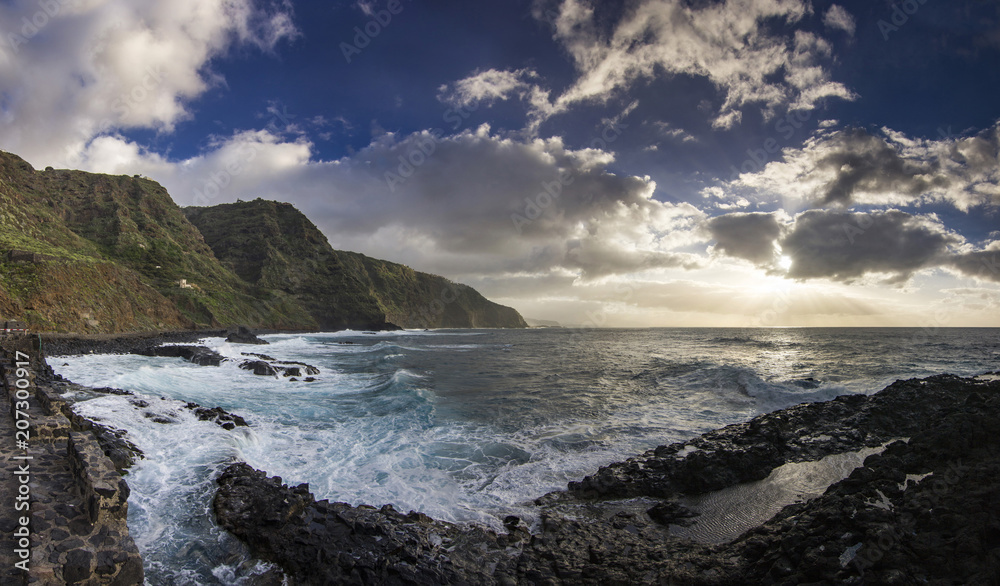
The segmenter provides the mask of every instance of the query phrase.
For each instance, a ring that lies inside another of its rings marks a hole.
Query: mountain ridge
[[[109,175],[48,168],[40,172],[18,156],[0,150],[0,318],[24,320],[33,330],[93,334],[225,327],[238,324],[273,330],[369,329],[409,327],[499,327],[526,327],[517,311],[494,304],[462,284],[462,302],[446,303],[445,315],[465,313],[465,319],[411,320],[408,312],[423,305],[436,307],[436,295],[447,279],[415,272],[408,267],[332,249],[323,234],[292,205],[273,202],[271,208],[255,204],[260,217],[246,216],[247,227],[266,232],[287,250],[274,246],[241,251],[231,243],[226,249],[223,263],[202,232],[159,183],[140,176]],[[385,275],[408,273],[426,275],[406,284]],[[238,262],[241,256],[249,259],[258,253],[266,255],[257,265],[261,272],[253,273],[253,263]],[[227,239],[223,230],[205,224],[216,244]],[[302,254],[314,261],[304,268],[291,253]],[[401,290],[381,291],[379,286],[396,285]]]
[[[377,259],[358,253],[333,249],[326,237],[309,219],[291,204],[258,199],[207,207],[186,207],[183,213],[200,230],[218,258],[250,284],[278,289],[303,304],[323,328],[372,328],[385,323],[408,328],[527,327],[522,317],[513,309],[493,303],[471,288],[439,276],[417,271],[405,265]],[[326,291],[338,288],[337,305],[328,304]]]

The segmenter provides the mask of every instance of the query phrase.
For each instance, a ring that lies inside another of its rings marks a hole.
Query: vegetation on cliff
[[[100,333],[216,327],[232,324],[278,329],[386,328],[387,319],[402,326],[524,326],[517,311],[490,303],[470,289],[457,286],[462,293],[438,312],[435,301],[448,284],[445,279],[415,272],[406,267],[333,250],[313,224],[289,204],[255,202],[182,211],[160,184],[142,177],[113,176],[66,170],[37,170],[16,155],[0,152],[0,318],[22,318],[34,330]],[[424,310],[439,319],[407,320],[408,313]],[[224,210],[240,214],[216,222]],[[187,216],[198,219],[198,227]]]
[[[201,232],[217,257],[243,279],[254,286],[281,291],[305,307],[321,328],[371,328],[387,323],[404,327],[527,327],[516,310],[490,302],[473,289],[438,276],[415,271],[407,266],[371,258],[357,253],[333,250],[323,233],[291,204],[259,200],[206,207],[184,208],[186,216]]]

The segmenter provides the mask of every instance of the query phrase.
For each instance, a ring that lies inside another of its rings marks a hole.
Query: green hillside
[[[323,234],[290,204],[260,201],[181,210],[159,183],[141,177],[113,176],[66,170],[37,170],[16,155],[0,152],[0,318],[22,318],[34,330],[88,333],[108,333],[238,325],[276,329],[388,328],[387,321],[406,327],[524,326],[516,311],[489,302],[467,287],[455,285],[459,293],[436,314],[437,300],[452,285],[442,278],[414,272],[407,267],[332,250]],[[420,321],[413,315],[437,316]]]

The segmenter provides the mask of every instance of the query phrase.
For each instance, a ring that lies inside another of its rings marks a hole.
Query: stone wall
[[[4,428],[13,436],[18,406],[28,415],[29,447],[24,451],[12,449],[14,438],[3,437],[0,452],[6,473],[14,469],[13,455],[28,455],[31,471],[30,520],[31,544],[30,571],[5,572],[3,584],[104,585],[124,586],[143,583],[142,559],[128,531],[127,518],[129,488],[90,430],[90,422],[73,414],[69,407],[46,382],[50,371],[39,351],[36,337],[22,336],[6,340],[0,346],[0,398],[10,406],[1,413]],[[25,412],[23,401],[18,405],[14,357],[17,350],[31,355],[29,409]],[[0,510],[0,519],[5,529],[12,526],[13,506]]]

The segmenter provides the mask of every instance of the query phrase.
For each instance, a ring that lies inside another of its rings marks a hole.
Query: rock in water
[[[279,564],[300,584],[703,584],[996,584],[1000,564],[1000,381],[943,376],[897,382],[876,395],[843,397],[827,402],[793,407],[708,433],[688,442],[656,448],[642,457],[609,466],[565,491],[540,500],[536,533],[531,536],[516,516],[505,519],[506,535],[485,527],[439,522],[419,513],[401,514],[388,504],[380,508],[315,501],[306,484],[291,488],[240,462],[224,470],[213,505],[220,525],[244,541],[256,556]],[[814,460],[900,437],[912,439],[893,443],[814,499],[789,505],[768,521],[723,545],[707,545],[670,535],[666,526],[699,522],[673,500],[679,494],[701,494],[763,477],[781,463]],[[661,502],[649,508],[625,510],[634,496]],[[581,503],[598,515],[560,515],[560,505],[579,512]]]
[[[266,362],[259,360],[248,360],[240,364],[239,367],[244,370],[252,371],[255,375],[264,376],[275,376],[277,371],[270,365]]]
[[[230,330],[228,337],[226,338],[226,342],[231,343],[262,345],[268,345],[268,342],[259,338],[245,326],[240,326],[234,330]]]
[[[208,348],[201,346],[191,346],[165,345],[138,351],[138,354],[146,356],[173,357],[182,357],[195,364],[202,366],[219,366],[225,358],[216,352]]]

